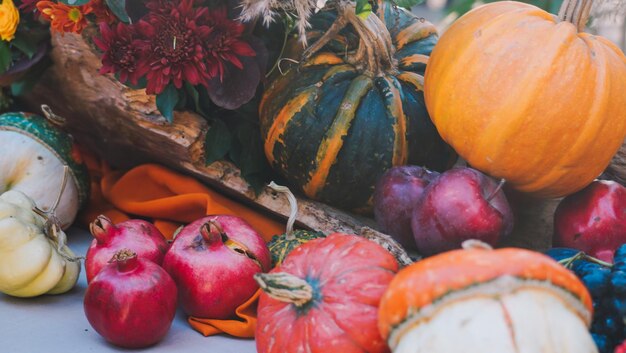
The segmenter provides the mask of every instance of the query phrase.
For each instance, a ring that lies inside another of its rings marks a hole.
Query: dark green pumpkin
[[[296,230],[289,233],[274,236],[268,244],[272,259],[273,266],[277,266],[281,264],[285,257],[296,248],[301,245],[312,240],[325,237],[324,233],[316,231],[300,230]]]
[[[395,68],[377,73],[347,62],[346,53],[354,53],[360,41],[352,26],[347,27],[320,51],[305,62],[293,67],[284,75],[279,75],[266,90],[260,108],[261,127],[265,143],[265,153],[272,166],[309,197],[343,208],[352,209],[366,209],[370,207],[375,183],[385,171],[394,166],[410,163],[438,170],[447,169],[455,159],[453,151],[440,138],[428,115],[423,98],[423,77],[428,57],[438,38],[435,27],[405,10],[380,2],[378,13],[388,30],[393,43]],[[337,16],[333,11],[321,11],[311,18],[312,28],[309,34],[309,42],[313,44],[330,26]],[[302,45],[294,41],[291,53]]]

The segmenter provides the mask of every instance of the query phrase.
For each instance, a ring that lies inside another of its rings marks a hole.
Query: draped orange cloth
[[[124,173],[111,170],[105,163],[87,153],[82,154],[88,167],[92,181],[91,198],[88,207],[80,214],[80,220],[86,225],[101,214],[108,216],[116,224],[132,217],[150,218],[158,229],[170,240],[178,227],[210,214],[225,214],[238,216],[250,223],[268,242],[274,234],[282,234],[285,226],[248,207],[223,196],[192,178],[185,176],[159,165],[149,164],[136,167]],[[223,333],[238,337],[250,338],[254,336],[256,325],[256,305],[260,291],[235,310],[237,315],[230,320],[214,320],[190,317],[188,321],[192,327],[206,336]]]

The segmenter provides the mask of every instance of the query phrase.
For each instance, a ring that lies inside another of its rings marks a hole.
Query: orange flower
[[[62,3],[57,3],[50,1],[41,1],[37,3],[37,8],[42,15],[43,18],[49,21],[52,29],[61,33],[69,32],[76,33],[81,33],[88,23],[85,15],[92,11],[91,7],[87,5],[83,6],[69,6]]]

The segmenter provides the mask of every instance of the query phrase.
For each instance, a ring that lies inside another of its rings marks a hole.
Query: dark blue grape
[[[626,272],[624,271],[616,270],[618,271],[612,271],[610,278],[611,286],[614,293],[620,295],[626,294]]]
[[[606,267],[600,267],[595,270],[591,271],[586,271],[580,278],[594,298],[600,298],[606,294],[609,288],[610,284],[611,270]]]
[[[609,338],[605,335],[600,334],[592,333],[592,337],[600,353],[610,353],[612,348],[610,342]]]
[[[626,261],[626,244],[623,244],[617,248],[614,254],[614,260],[615,262],[622,261]]]
[[[620,297],[613,297],[611,300],[611,305],[614,311],[617,313],[622,316],[626,316],[626,298]]]
[[[604,334],[610,337],[617,335],[622,333],[622,328],[623,326],[621,317],[614,314],[609,315],[604,317],[600,320],[599,330],[597,332]]]
[[[570,258],[574,256],[580,252],[580,250],[569,248],[552,248],[547,251],[544,253],[557,261],[560,261],[564,259]]]
[[[587,261],[585,260],[579,260],[581,261],[576,261],[573,263],[572,270],[579,276],[585,275],[585,274],[596,271],[603,267],[603,266],[596,263]]]
[[[616,261],[613,265],[612,270],[615,271],[622,271],[626,272],[626,261],[620,260],[622,261]]]

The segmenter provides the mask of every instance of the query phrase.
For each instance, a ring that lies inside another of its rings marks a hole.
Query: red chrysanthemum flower
[[[100,24],[101,38],[94,37],[94,43],[103,51],[102,60],[101,74],[112,73],[117,73],[121,82],[125,82],[129,81],[136,86],[140,77],[146,74],[148,70],[148,66],[141,60],[145,53],[142,50],[141,40],[136,39],[136,35],[132,27],[121,22],[112,28],[104,22]]]
[[[211,31],[208,38],[204,43],[207,54],[207,65],[209,69],[209,73],[211,77],[219,76],[221,82],[223,80],[226,69],[226,64],[229,63],[241,70],[244,67],[239,57],[249,57],[257,55],[252,47],[245,41],[241,38],[244,31],[244,26],[241,22],[234,21],[228,18],[226,8],[222,8],[211,11],[209,15],[209,24]]]
[[[208,85],[209,76],[205,62],[205,52],[202,45],[206,40],[210,31],[208,26],[202,25],[203,19],[207,14],[207,8],[200,8],[194,9],[192,0],[181,0],[167,15],[151,14],[146,21],[140,21],[136,24],[138,31],[146,39],[149,70],[146,76],[147,80],[147,94],[160,94],[171,81],[176,88],[181,88],[184,81],[194,85]]]
[[[69,6],[62,3],[57,3],[50,1],[39,1],[36,6],[44,19],[49,21],[52,29],[61,33],[69,32],[76,33],[81,33],[82,31],[88,24],[87,19],[84,17],[91,12],[91,8],[89,5],[79,6]]]
[[[104,2],[104,0],[92,0],[87,4],[92,7],[92,12],[96,18],[96,23],[106,23],[110,25],[116,22],[117,20],[116,16],[112,12],[109,8]]]
[[[176,3],[170,0],[150,0],[145,3],[145,7],[149,10],[150,14],[154,15],[155,14],[161,14],[165,15],[169,14],[172,10],[176,8]]]

